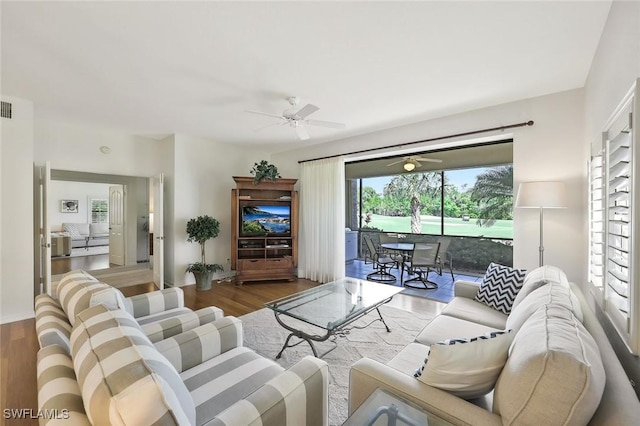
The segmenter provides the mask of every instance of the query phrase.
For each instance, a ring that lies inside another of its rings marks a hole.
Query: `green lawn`
[[[444,218],[445,229],[444,235],[467,236],[497,238],[505,238],[509,239],[513,238],[513,220],[500,220],[490,227],[481,227],[477,225],[475,218],[465,222],[460,218]],[[372,221],[367,225],[389,232],[411,233],[410,217],[387,216],[371,214]],[[440,217],[423,215],[421,216],[422,228],[421,233],[426,234],[440,234]]]

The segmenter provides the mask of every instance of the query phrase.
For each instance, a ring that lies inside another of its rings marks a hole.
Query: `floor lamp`
[[[520,208],[539,208],[539,214],[540,237],[539,250],[539,266],[543,265],[544,244],[543,243],[543,210],[549,208],[566,208],[566,197],[565,184],[562,182],[525,182],[520,184],[516,199],[515,207]]]

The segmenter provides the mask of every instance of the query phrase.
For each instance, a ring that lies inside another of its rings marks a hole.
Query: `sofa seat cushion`
[[[508,316],[484,304],[468,298],[460,297],[455,297],[452,301],[447,304],[441,313],[442,314],[473,322],[497,329],[503,330],[505,328],[507,317]]]
[[[513,309],[507,320],[506,325],[506,329],[512,329],[517,332],[522,326],[542,305],[551,304],[558,304],[570,310],[581,323],[583,320],[583,315],[580,303],[575,295],[569,287],[555,282],[550,282],[533,291]]]
[[[185,307],[180,307],[163,311],[137,318],[136,319],[140,325],[145,325],[153,323],[162,320],[166,319],[180,316],[194,312],[190,309]]]
[[[494,412],[502,416],[504,424],[567,425],[587,424],[600,403],[606,380],[605,373],[597,344],[582,324],[568,308],[555,304],[541,306],[524,324],[514,338],[508,359],[497,382],[494,393]]]
[[[484,334],[488,332],[499,331],[499,329],[476,323],[447,315],[438,315],[423,328],[415,339],[416,342],[426,345],[431,345],[437,342],[451,338],[460,337],[475,336]]]
[[[429,346],[418,343],[411,343],[406,346],[395,356],[387,363],[388,366],[409,376],[413,376],[419,363],[423,362],[429,352]]]
[[[71,335],[72,359],[87,414],[92,424],[130,425],[175,424],[195,424],[195,408],[189,393],[177,372],[165,357],[160,354],[142,331],[134,318],[123,310],[110,310],[103,305],[98,305],[87,309],[79,314]]]
[[[550,265],[544,265],[529,272],[524,279],[523,284],[514,301],[512,306],[512,310],[516,308],[528,295],[540,287],[550,283],[557,283],[569,289],[569,284],[567,276],[560,268]]]
[[[226,352],[180,374],[193,399],[196,409],[196,424],[201,425],[213,420],[217,415],[235,403],[247,397],[267,382],[285,370],[285,369],[273,361],[257,354],[250,349],[243,347],[239,347]]]

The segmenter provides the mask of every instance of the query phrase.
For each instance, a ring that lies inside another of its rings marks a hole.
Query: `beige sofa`
[[[109,245],[109,225],[106,223],[62,223],[63,233],[65,235],[71,237],[71,242],[72,248],[86,248],[96,246],[100,246]]]
[[[328,367],[326,362],[311,356],[305,357],[286,370],[276,363],[242,346],[243,338],[242,322],[233,316],[221,317],[222,311],[213,307],[202,315],[184,308],[181,289],[158,291],[126,299],[119,292],[82,271],[72,271],[61,280],[58,300],[46,295],[39,296],[36,306],[36,328],[41,347],[37,361],[38,407],[40,413],[50,413],[40,418],[40,424],[89,425],[183,425],[244,426],[250,424],[269,426],[293,425],[326,426],[328,422]]]
[[[467,425],[499,425],[504,424],[557,425],[631,425],[640,423],[640,404],[632,387],[603,330],[576,285],[568,282],[565,274],[557,268],[546,266],[532,271],[528,274],[508,316],[474,300],[480,283],[458,281],[455,285],[455,299],[418,334],[415,342],[407,346],[386,365],[364,357],[350,369],[349,412],[354,412],[376,388],[382,388],[411,401],[454,424]],[[430,352],[430,346],[445,339],[471,337],[509,328],[513,336],[493,390],[484,396],[468,400],[449,391],[475,374],[472,358],[468,374],[459,374],[449,390],[429,385],[413,376]]]

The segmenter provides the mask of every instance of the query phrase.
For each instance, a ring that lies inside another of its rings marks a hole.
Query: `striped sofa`
[[[123,309],[133,316],[149,338],[154,342],[164,339],[223,317],[223,310],[213,306],[194,311],[184,306],[184,294],[181,288],[170,288],[125,298],[119,290],[107,284],[99,282],[96,278],[82,270],[75,270],[68,273],[61,279],[56,289],[57,299],[46,294],[39,295],[35,298],[36,332],[41,347],[57,344],[70,353],[70,334],[77,314],[91,306],[102,303],[113,309]]]
[[[328,423],[328,367],[324,361],[308,356],[286,370],[271,360],[264,358],[242,345],[242,322],[234,317],[225,317],[154,343],[147,336],[140,325],[128,312],[98,304],[84,310],[77,315],[70,338],[71,356],[59,345],[46,346],[38,352],[38,393],[39,409],[49,413],[57,413],[66,425],[204,425],[323,426]],[[48,424],[49,420],[41,419],[41,424]]]

